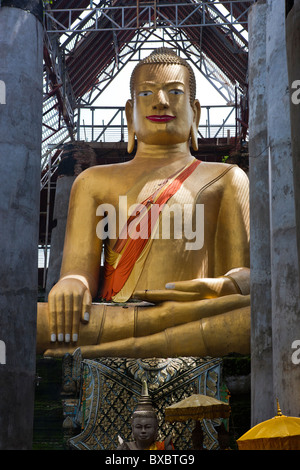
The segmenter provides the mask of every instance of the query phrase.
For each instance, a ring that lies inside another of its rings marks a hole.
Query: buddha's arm
[[[92,300],[97,291],[99,272],[101,248],[101,243],[96,234],[96,201],[93,195],[93,186],[90,171],[85,171],[74,181],[70,197],[69,209],[64,247],[60,279],[50,292],[48,297],[50,333],[52,340],[67,341],[78,339],[79,320],[87,320]]]
[[[249,268],[250,264],[249,236],[249,181],[247,176],[239,167],[235,166],[225,174],[223,195],[220,207],[217,225],[215,247],[215,276],[223,275],[233,269],[243,267]],[[236,274],[236,281],[238,278],[238,274]]]

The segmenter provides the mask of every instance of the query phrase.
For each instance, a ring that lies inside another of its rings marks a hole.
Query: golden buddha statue
[[[131,76],[131,99],[126,102],[126,114],[128,127],[128,151],[132,152],[137,138],[137,153],[130,162],[92,167],[82,172],[74,182],[71,193],[60,279],[49,294],[48,303],[38,304],[37,337],[37,350],[47,355],[60,356],[80,346],[83,356],[90,358],[104,356],[142,357],[205,356],[221,356],[231,352],[250,353],[249,240],[249,184],[246,174],[236,165],[202,162],[191,156],[190,145],[197,150],[197,133],[201,110],[199,101],[195,97],[195,77],[188,63],[168,49],[161,48],[155,51],[147,58],[138,63]],[[100,289],[101,303],[93,302],[99,291],[99,279],[103,279]],[[101,254],[105,246],[105,264],[100,266]]]

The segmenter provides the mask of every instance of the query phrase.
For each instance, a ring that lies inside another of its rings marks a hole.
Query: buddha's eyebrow
[[[183,85],[184,87],[185,83],[181,81],[167,81],[162,83],[158,83],[155,81],[144,81],[139,83],[136,85],[141,87],[148,86],[157,86],[164,85],[162,86],[169,85],[167,86],[172,85],[174,86]]]

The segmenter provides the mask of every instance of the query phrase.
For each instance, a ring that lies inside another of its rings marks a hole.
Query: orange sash
[[[193,172],[201,162],[195,159],[194,161],[174,175],[163,182],[161,187],[144,200],[140,205],[141,210],[138,214],[130,216],[112,250],[114,254],[119,255],[117,258],[117,263],[110,262],[105,259],[104,270],[104,283],[102,291],[102,298],[108,302],[122,289],[134,267],[135,263],[141,255],[151,236],[151,230],[155,224],[166,202],[179,190],[183,183]],[[130,226],[136,221],[141,230],[138,237],[130,238]],[[151,210],[153,204],[155,204],[155,211]],[[127,235],[125,239],[124,233]]]
[[[166,450],[165,443],[165,441],[156,441],[146,450]],[[171,446],[173,450],[175,450],[172,442],[170,442],[170,446]]]

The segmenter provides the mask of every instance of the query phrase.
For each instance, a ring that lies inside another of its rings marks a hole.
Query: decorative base
[[[185,450],[192,449],[192,432],[195,427],[195,421],[168,423],[164,421],[164,411],[166,407],[195,393],[205,394],[220,400],[220,392],[221,358],[204,358],[192,357],[139,359],[123,358],[100,358],[96,360],[81,360],[80,348],[74,352],[73,358],[66,354],[64,360],[66,365],[64,375],[65,391],[80,390],[78,406],[74,407],[73,421],[81,426],[82,432],[69,440],[70,448],[82,450],[115,450],[118,445],[118,436],[125,440],[131,440],[131,427],[130,418],[136,406],[142,390],[142,380],[146,379],[150,396],[159,421],[159,431],[158,440],[162,440],[168,435],[172,434],[172,440],[176,450]],[[218,449],[218,437],[214,427],[220,424],[221,419],[201,421],[204,437],[204,448],[209,449]],[[70,368],[72,360],[74,365]],[[81,372],[79,375],[79,363]]]

